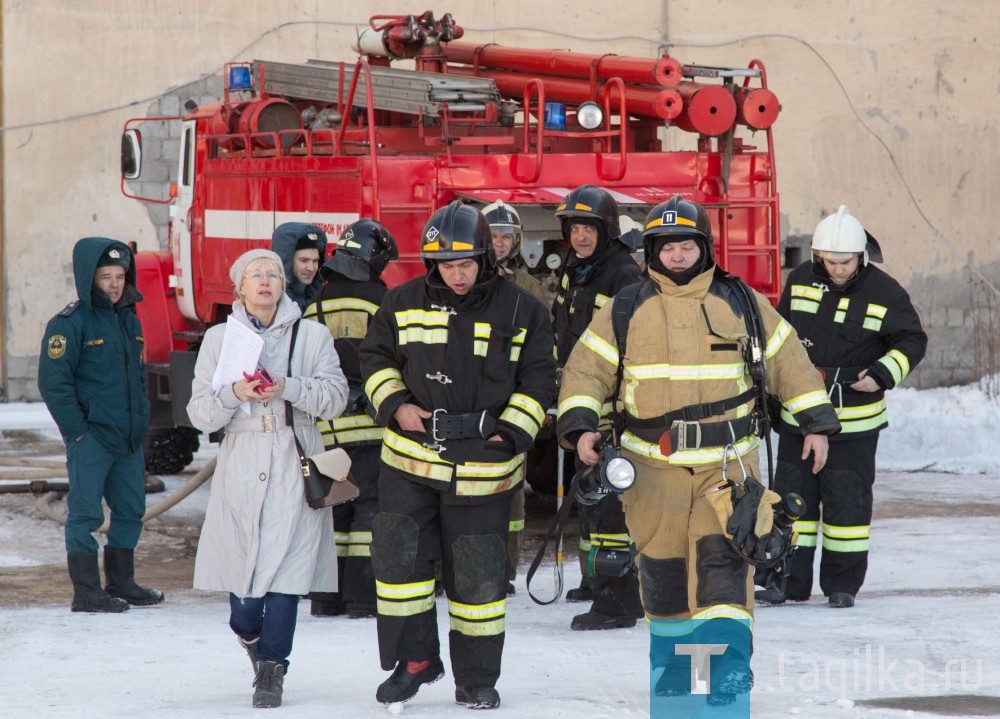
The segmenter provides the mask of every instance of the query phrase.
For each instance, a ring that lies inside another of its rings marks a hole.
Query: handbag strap
[[[285,409],[286,423],[292,430],[293,436],[300,462],[304,469],[308,466],[307,458],[305,457],[303,449],[294,430],[294,411],[290,401],[285,400]],[[300,320],[296,320],[292,327],[289,348],[288,371],[291,372],[291,363]]]

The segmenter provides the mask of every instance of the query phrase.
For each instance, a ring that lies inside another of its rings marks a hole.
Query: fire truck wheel
[[[151,474],[158,475],[168,475],[180,473],[192,460],[194,452],[200,447],[199,432],[193,428],[179,427],[170,429],[150,431],[145,442],[144,451],[146,471]]]

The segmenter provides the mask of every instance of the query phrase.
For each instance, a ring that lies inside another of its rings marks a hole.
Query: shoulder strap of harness
[[[613,444],[617,445],[625,428],[625,412],[618,412],[617,401],[623,379],[624,365],[624,356],[630,320],[638,304],[640,293],[647,297],[653,290],[652,282],[648,278],[622,288],[612,299],[612,327],[618,354],[618,362],[616,372],[616,384],[611,397],[612,409],[612,421],[614,432],[612,439]]]

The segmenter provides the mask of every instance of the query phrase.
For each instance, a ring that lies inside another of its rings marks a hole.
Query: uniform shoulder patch
[[[71,302],[62,310],[58,314],[58,316],[64,316],[64,317],[72,315],[80,305],[80,300],[78,299]]]
[[[65,354],[67,346],[67,341],[65,336],[56,334],[49,337],[47,344],[47,354],[49,358],[55,360],[60,358]]]

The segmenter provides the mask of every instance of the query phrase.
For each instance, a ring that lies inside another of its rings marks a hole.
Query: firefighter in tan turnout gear
[[[777,309],[795,328],[813,363],[820,367],[843,429],[831,442],[827,465],[817,474],[801,458],[802,432],[795,417],[785,409],[777,426],[780,436],[775,486],[778,491],[795,491],[804,497],[808,511],[793,525],[799,536],[798,548],[791,560],[787,579],[770,574],[757,594],[758,601],[779,604],[787,600],[804,601],[810,598],[820,519],[823,525],[820,587],[832,608],[852,607],[866,575],[878,435],[889,423],[884,393],[899,384],[924,357],[928,338],[906,291],[890,276],[869,262],[882,260],[880,247],[844,205],[817,224],[812,241],[813,258],[791,272]]]
[[[636,468],[635,483],[621,495],[630,534],[636,545],[643,605],[652,635],[673,631],[678,619],[752,622],[753,584],[747,557],[769,542],[771,529],[771,496],[750,495],[758,467],[758,424],[762,419],[747,348],[755,346],[747,324],[748,312],[761,321],[761,350],[767,388],[781,399],[806,431],[804,448],[817,472],[827,458],[827,436],[840,428],[820,378],[791,329],[762,296],[748,291],[742,307],[729,278],[716,268],[709,215],[699,204],[675,197],[650,211],[643,235],[647,272],[629,310],[623,355],[619,353],[612,317],[618,300],[599,310],[576,346],[562,375],[557,432],[565,445],[576,447],[582,461],[593,466],[599,459],[594,451],[603,400],[615,392],[623,423],[619,447]],[[727,704],[752,686],[748,657],[730,647],[712,666],[709,702]],[[655,695],[674,696],[691,693],[691,667],[689,657],[669,657],[655,687]],[[734,504],[741,488],[749,504]],[[751,507],[749,532],[742,510]]]
[[[435,603],[435,561],[440,559],[450,621],[449,644],[458,705],[482,709],[500,706],[497,689],[504,640],[508,569],[506,550],[511,499],[524,480],[524,458],[554,399],[555,383],[551,327],[544,307],[510,283],[498,279],[488,223],[480,211],[456,201],[432,214],[423,231],[421,254],[428,273],[387,292],[360,351],[365,390],[385,430],[381,453],[378,513],[374,520],[371,553],[376,576],[378,641],[382,667],[393,674],[377,688],[376,699],[383,704],[408,701],[422,685],[443,677]]]
[[[387,289],[380,275],[389,263],[399,257],[395,238],[376,220],[363,218],[346,227],[338,240],[335,252],[320,270],[324,283],[318,299],[308,306],[302,317],[325,323],[334,340],[341,366],[350,388],[347,408],[339,418],[317,421],[326,450],[342,447],[351,457],[351,477],[361,490],[356,500],[332,507],[338,566],[339,591],[335,593],[314,593],[310,595],[312,616],[333,616],[345,614],[352,618],[374,617],[376,613],[374,574],[370,558],[371,524],[377,510],[377,490],[380,450],[383,431],[370,415],[361,377],[358,349]]]

